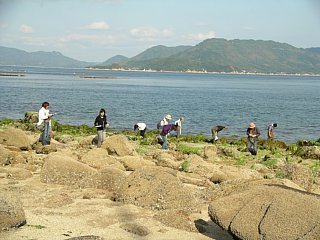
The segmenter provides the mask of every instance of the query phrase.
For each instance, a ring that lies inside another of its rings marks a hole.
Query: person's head
[[[248,128],[252,129],[256,127],[254,123],[255,122],[250,122],[250,123]]]
[[[100,109],[99,114],[101,117],[105,116],[106,111],[104,110],[106,109]]]
[[[43,108],[47,109],[49,107],[49,103],[47,102],[43,102],[42,105]]]
[[[184,117],[181,117],[179,118],[181,122],[182,124],[185,120]]]
[[[134,126],[134,131],[136,131],[138,127],[138,125],[136,123]]]
[[[168,114],[168,115],[165,116],[165,119],[168,121],[172,119],[172,116]]]
[[[273,127],[277,127],[277,123],[273,123]]]

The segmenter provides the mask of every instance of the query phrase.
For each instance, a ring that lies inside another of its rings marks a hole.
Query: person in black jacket
[[[107,126],[107,122],[106,113],[105,109],[101,109],[99,112],[99,114],[96,118],[94,124],[94,125],[97,129],[97,138],[98,140],[97,147],[101,147],[101,145],[105,139],[104,132],[104,130]]]

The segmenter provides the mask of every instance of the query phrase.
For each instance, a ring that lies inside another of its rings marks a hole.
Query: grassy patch
[[[262,162],[261,163],[269,168],[272,168],[277,164],[278,160],[276,159],[271,158],[267,160]]]
[[[26,226],[35,228],[40,229],[46,228],[46,226],[40,225],[33,225],[27,224]]]
[[[310,167],[310,168],[312,172],[313,176],[317,177],[320,176],[320,161],[316,160],[317,161],[313,161],[313,163]]]
[[[181,166],[181,170],[185,172],[187,172],[189,168],[189,161],[185,160],[182,164]]]
[[[177,148],[177,150],[185,154],[198,154],[199,156],[201,149],[202,148],[188,146],[184,144],[179,144]]]
[[[241,158],[235,162],[235,165],[245,165],[247,160],[245,158]]]
[[[4,120],[0,120],[0,126],[2,126],[13,125],[16,121],[10,119],[6,119]]]

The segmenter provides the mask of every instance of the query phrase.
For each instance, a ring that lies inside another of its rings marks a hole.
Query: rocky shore
[[[270,144],[263,140],[259,142],[258,156],[251,156],[246,150],[246,139],[221,139],[215,145],[203,136],[185,136],[178,140],[175,136],[169,137],[170,151],[162,151],[156,140],[157,131],[147,132],[144,139],[139,138],[134,132],[108,130],[106,140],[100,149],[91,144],[95,134],[95,129],[85,126],[68,126],[53,122],[53,138],[49,146],[41,146],[37,141],[40,133],[35,126],[37,119],[36,113],[26,113],[25,118],[19,121],[5,120],[0,121],[0,239],[16,240],[23,239],[76,239],[80,240],[123,239],[304,239],[320,239],[320,141],[301,141],[290,145],[276,141]]]

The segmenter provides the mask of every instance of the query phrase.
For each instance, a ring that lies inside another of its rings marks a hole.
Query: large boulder
[[[88,165],[94,168],[100,169],[108,166],[109,165],[107,161],[104,160],[109,156],[107,151],[105,149],[99,148],[93,148],[95,149],[91,149],[80,158],[79,161]]]
[[[24,180],[28,178],[32,177],[32,173],[28,170],[20,168],[11,167],[8,167],[4,168],[0,168],[0,173],[6,173],[6,177],[11,179],[20,180]]]
[[[26,224],[26,220],[24,211],[20,200],[12,195],[6,192],[1,191],[0,196],[0,231],[8,229],[14,227],[19,227],[25,224]]]
[[[97,172],[95,169],[88,166],[87,165],[77,161],[70,157],[57,153],[52,153],[54,154],[49,154],[45,161],[41,171],[41,181],[47,183],[53,183],[67,185],[76,185],[82,180],[88,177],[93,175]]]
[[[31,148],[32,141],[25,132],[19,129],[15,128],[10,128],[0,131],[0,144],[6,145],[9,146],[14,146],[22,149],[26,149]]]
[[[11,160],[12,160],[11,153],[11,152],[2,145],[0,145],[0,165],[7,165],[11,163],[10,159]]]
[[[272,185],[257,185],[242,192],[233,194],[229,196],[223,197],[213,202],[209,206],[209,214],[211,219],[223,228],[230,231],[236,238],[243,239],[318,239],[320,236],[320,196],[306,193],[295,189],[291,189],[287,187]]]
[[[118,159],[123,165],[127,171],[134,171],[145,166],[154,166],[155,164],[151,161],[146,160],[139,156],[126,156],[122,157],[119,157]]]
[[[217,156],[217,147],[214,145],[210,145],[212,146],[205,146],[204,149],[204,157],[207,159],[215,159]]]
[[[107,149],[108,153],[112,155],[122,156],[131,155],[134,153],[134,149],[133,147],[128,140],[126,136],[122,135],[114,135],[112,136],[107,138],[104,142],[101,147],[105,149]]]
[[[171,168],[176,170],[180,170],[179,169],[182,163],[179,161],[172,155],[166,152],[162,152],[155,154],[154,157],[156,165],[163,167],[166,167]]]
[[[192,193],[186,189],[176,175],[176,172],[170,169],[159,167],[148,166],[139,169],[130,174],[127,178],[127,183],[117,193],[114,200],[120,201],[155,210],[162,210],[179,209],[188,212],[196,210],[197,206],[196,200]]]
[[[110,191],[118,191],[124,185],[126,180],[126,176],[125,172],[120,170],[121,169],[111,167],[107,167],[107,168],[102,169],[99,171],[94,175],[88,177],[82,180],[80,184],[80,187],[85,188],[91,188],[104,189]]]

